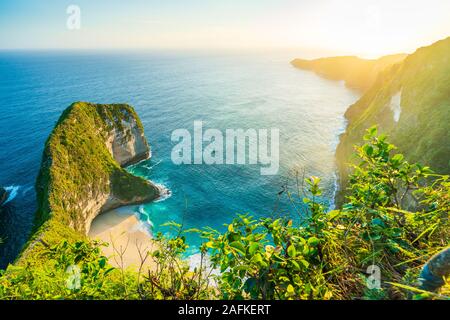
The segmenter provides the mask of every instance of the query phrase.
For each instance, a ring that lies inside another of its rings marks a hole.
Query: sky
[[[450,0],[225,0],[146,0],[130,0],[126,1],[112,0],[59,0],[0,0],[0,49],[126,49],[143,48],[166,49],[277,49],[300,48],[338,54],[352,54],[368,57],[375,57],[386,54],[404,52],[412,52],[417,48],[450,36]],[[79,29],[67,26],[68,20],[74,16],[66,11],[70,5],[76,5],[80,10]]]

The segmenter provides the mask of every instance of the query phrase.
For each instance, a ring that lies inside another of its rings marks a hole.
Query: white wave
[[[150,221],[150,219],[149,214],[145,211],[144,206],[145,205],[140,205],[142,206],[139,206],[138,212],[139,216],[139,220],[144,221]]]
[[[145,214],[146,216],[145,208],[144,210],[144,205],[140,205],[138,209],[138,212],[141,214]]]
[[[330,145],[333,152],[335,152],[340,141],[340,139],[341,135],[345,133],[348,123],[347,119],[343,116],[341,118],[341,125],[338,129],[334,138],[334,139],[331,140],[331,144]]]
[[[139,205],[136,210],[135,208],[135,214],[140,222],[140,228],[146,232],[151,236],[153,237],[154,224],[151,220],[150,218],[150,214],[145,210],[145,205]],[[163,201],[170,197],[171,195],[171,191],[166,187],[164,185],[152,182],[158,189],[160,193],[160,194],[159,198],[152,202],[158,202]]]
[[[138,214],[138,219],[141,223],[142,224],[142,228],[145,229],[148,234],[149,232],[152,237],[153,235],[153,233],[154,225],[150,218],[150,216],[145,210],[145,209],[144,205],[140,205],[138,209],[137,216]]]
[[[157,166],[158,165],[163,161],[161,160],[159,160],[159,161],[154,164],[155,165],[149,166],[143,166],[146,168],[150,170]]]
[[[19,189],[23,186],[17,185],[11,185],[13,186],[8,186],[4,188],[7,191],[8,197],[4,203],[5,204],[13,200],[18,194]]]
[[[141,164],[143,163],[150,159],[151,157],[151,150],[149,153],[149,156],[141,160],[136,163],[130,165],[125,168],[129,171],[132,171],[134,169],[138,166],[140,166],[144,167],[146,166]]]
[[[139,220],[139,224],[137,227],[137,229],[147,234],[151,237],[153,238],[153,225],[150,220],[145,221]]]
[[[335,164],[335,169],[333,173],[334,189],[332,193],[331,201],[330,202],[329,211],[334,210],[335,208],[335,203],[337,194],[339,191],[339,182],[338,169],[336,163]],[[333,152],[336,153],[336,151],[338,144],[339,144],[341,135],[344,134],[347,128],[348,124],[348,122],[344,115],[343,117],[342,115],[342,124],[340,128],[339,128],[334,140],[332,143]]]
[[[160,196],[153,202],[160,202],[165,200],[171,197],[172,193],[171,190],[162,184],[156,183],[153,184],[158,188],[158,189],[160,192]]]

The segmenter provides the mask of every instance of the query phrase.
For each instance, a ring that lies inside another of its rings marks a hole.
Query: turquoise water
[[[295,214],[290,200],[277,194],[295,170],[305,170],[307,174],[323,177],[324,201],[332,202],[335,185],[334,151],[338,140],[338,135],[344,128],[343,114],[346,108],[358,98],[357,93],[349,90],[341,83],[323,79],[313,74],[293,68],[288,62],[295,56],[285,53],[267,53],[235,54],[163,52],[77,52],[1,52],[0,57],[0,185],[7,186],[10,191],[10,198],[0,214],[0,235],[6,242],[0,249],[0,268],[15,257],[28,236],[36,206],[33,186],[37,175],[44,143],[61,112],[74,101],[90,101],[100,103],[126,102],[134,106],[142,120],[153,155],[151,159],[129,168],[130,171],[164,185],[171,190],[172,195],[166,200],[134,208],[153,223],[153,231],[168,232],[161,224],[171,220],[183,222],[185,228],[210,226],[219,229],[238,213],[250,213],[258,217],[279,214]],[[186,128],[192,132],[194,120],[203,120],[204,128],[231,129],[280,128],[280,174],[273,176],[261,176],[258,165],[173,165],[170,156],[172,148],[171,132],[179,128]],[[188,240],[194,253],[200,239],[191,235]]]

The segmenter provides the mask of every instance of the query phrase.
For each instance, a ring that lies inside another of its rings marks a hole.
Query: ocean
[[[238,214],[248,213],[255,217],[262,217],[297,214],[294,206],[285,193],[278,194],[286,183],[291,184],[296,172],[322,177],[324,191],[323,201],[331,207],[336,186],[335,162],[334,153],[340,133],[345,129],[344,112],[359,97],[358,93],[347,88],[340,82],[323,79],[313,73],[293,68],[289,62],[298,56],[283,52],[270,53],[266,52],[238,53],[139,51],[134,52],[42,51],[0,51],[0,186],[7,187],[9,198],[0,213],[0,269],[15,259],[29,235],[36,207],[34,185],[39,169],[44,143],[63,110],[75,101],[88,101],[98,103],[128,103],[134,106],[143,123],[152,152],[152,158],[128,168],[130,172],[147,178],[170,189],[172,195],[164,200],[132,208],[151,228],[151,232],[171,233],[163,224],[169,221],[183,223],[184,229],[210,227],[221,230]],[[175,165],[170,158],[175,143],[171,141],[171,133],[177,129],[193,130],[194,121],[202,121],[205,129],[280,129],[280,168],[277,175],[262,176],[258,165]],[[196,234],[188,234],[189,253],[195,254],[201,240]]]

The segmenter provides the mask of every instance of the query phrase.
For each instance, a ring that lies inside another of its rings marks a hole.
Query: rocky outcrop
[[[1,205],[5,202],[7,198],[7,194],[6,190],[2,187],[0,187],[0,205]]]
[[[160,189],[151,182],[128,173],[123,167],[150,157],[150,149],[144,134],[142,123],[132,107],[125,104],[115,104],[107,105],[77,102],[64,111],[46,143],[41,166],[36,185],[38,204],[33,237],[21,257],[33,255],[42,244],[46,245],[58,242],[63,238],[67,239],[82,238],[88,233],[93,219],[101,213],[121,206],[137,204],[151,201],[159,197]]]
[[[397,54],[382,57],[378,59],[364,59],[353,56],[342,56],[316,59],[314,60],[296,59],[291,62],[292,65],[301,69],[313,71],[323,77],[333,80],[344,80],[347,87],[364,91],[370,87],[375,81],[380,72],[396,63],[403,61],[407,55],[405,54]]]
[[[435,291],[441,287],[445,284],[445,280],[450,274],[450,245],[448,247],[442,250],[429,259],[423,267],[419,276],[420,289],[428,291]]]

